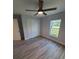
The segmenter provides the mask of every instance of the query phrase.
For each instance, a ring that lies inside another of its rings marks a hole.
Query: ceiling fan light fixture
[[[39,15],[43,14],[43,11],[39,11],[38,13]]]

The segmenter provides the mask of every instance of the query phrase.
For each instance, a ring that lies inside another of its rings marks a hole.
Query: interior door
[[[21,40],[21,36],[20,35],[18,23],[17,18],[14,18],[13,21],[13,40]]]

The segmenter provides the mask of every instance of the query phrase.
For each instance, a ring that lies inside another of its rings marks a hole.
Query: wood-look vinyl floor
[[[22,41],[24,40],[21,41],[19,40],[14,40],[13,45],[13,59],[65,59],[65,56],[64,58],[65,54],[65,53],[64,49],[65,51],[64,47],[56,43],[46,39],[47,38],[38,37],[36,38]]]

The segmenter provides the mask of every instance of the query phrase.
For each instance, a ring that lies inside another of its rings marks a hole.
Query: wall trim
[[[61,45],[64,47],[66,47],[64,46],[66,45],[61,42],[54,40],[51,39],[45,36],[41,35],[40,36],[42,37],[52,41]]]

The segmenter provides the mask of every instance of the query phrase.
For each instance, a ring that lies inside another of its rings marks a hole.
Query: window
[[[61,19],[57,19],[59,20],[51,20],[50,23],[50,35],[57,38],[59,34],[60,25],[61,21]]]

